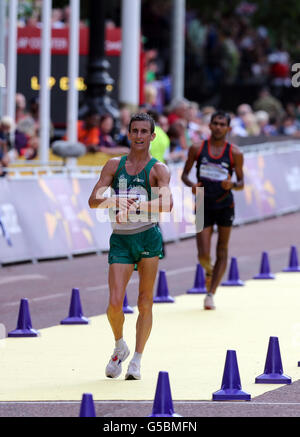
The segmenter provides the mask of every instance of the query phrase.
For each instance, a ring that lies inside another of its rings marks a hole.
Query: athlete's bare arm
[[[233,145],[232,148],[232,154],[234,162],[234,168],[237,180],[237,182],[233,182],[232,183],[231,178],[229,178],[221,183],[223,189],[228,190],[242,190],[244,187],[244,175],[243,170],[244,158],[242,153],[239,148],[235,145]]]
[[[103,195],[107,189],[112,185],[113,179],[118,167],[121,157],[117,157],[109,160],[104,166],[101,172],[100,177],[93,190],[88,201],[90,208],[106,208],[117,207],[121,209],[129,209],[134,201],[134,199],[119,198],[114,196],[110,197],[104,197]]]
[[[233,148],[233,157],[235,165],[235,172],[237,180],[237,181],[233,189],[238,190],[242,190],[244,187],[244,171],[243,173],[244,158],[243,154],[238,147],[234,145]]]
[[[199,151],[199,145],[194,145],[190,147],[185,165],[183,171],[181,178],[185,185],[186,185],[193,188],[192,189],[193,194],[196,194],[196,188],[202,186],[201,182],[196,183],[191,181],[188,176],[194,164],[197,159],[198,149]]]
[[[158,198],[140,203],[140,210],[144,211],[161,212],[171,212],[173,205],[173,200],[171,191],[169,186],[170,180],[170,173],[168,167],[164,163],[159,162],[155,163],[150,172],[149,178],[151,187],[158,190]]]

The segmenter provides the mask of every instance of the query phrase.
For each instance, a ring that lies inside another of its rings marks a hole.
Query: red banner
[[[17,46],[17,50],[18,54],[39,54],[40,52],[42,42],[41,33],[41,29],[37,27],[24,27],[18,29]],[[52,50],[52,54],[64,55],[68,54],[69,44],[69,29],[68,27],[61,29],[52,29],[52,39],[51,44]],[[120,28],[108,28],[106,31],[106,39],[105,43],[106,53],[107,56],[120,56],[122,44],[122,36]],[[79,50],[79,55],[87,55],[89,50],[89,28],[85,26],[80,27]]]

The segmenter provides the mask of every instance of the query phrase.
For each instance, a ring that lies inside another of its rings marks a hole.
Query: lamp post
[[[90,11],[89,9],[90,28],[89,53],[86,82],[87,88],[82,105],[79,110],[79,118],[83,118],[90,110],[98,112],[100,114],[108,113],[112,115],[117,127],[119,123],[119,111],[117,106],[109,95],[108,87],[113,85],[114,81],[110,76],[108,70],[110,65],[105,56],[105,17],[106,7],[105,9],[106,0],[89,0]]]

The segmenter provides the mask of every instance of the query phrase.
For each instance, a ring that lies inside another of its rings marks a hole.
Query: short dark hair
[[[154,133],[155,127],[155,123],[152,117],[147,113],[144,113],[143,112],[139,113],[133,114],[130,120],[128,128],[129,132],[131,131],[131,126],[133,122],[138,121],[148,121],[150,124],[151,134]]]
[[[225,118],[227,122],[227,125],[230,126],[231,118],[229,114],[224,111],[220,110],[218,110],[212,114],[210,122],[211,121],[212,123],[214,119],[218,117]]]

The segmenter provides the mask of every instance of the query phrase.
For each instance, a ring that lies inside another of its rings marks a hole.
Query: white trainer
[[[129,349],[126,343],[124,342],[123,346],[120,348],[115,348],[110,360],[107,366],[106,367],[105,373],[107,377],[112,378],[116,378],[121,375],[122,369],[122,362],[126,360],[130,353]]]
[[[204,309],[208,310],[212,310],[216,308],[214,304],[213,296],[209,294],[207,295],[206,296],[204,300]]]
[[[125,380],[139,380],[141,379],[140,366],[140,365],[133,361],[132,360],[129,364],[126,375],[125,376]]]

